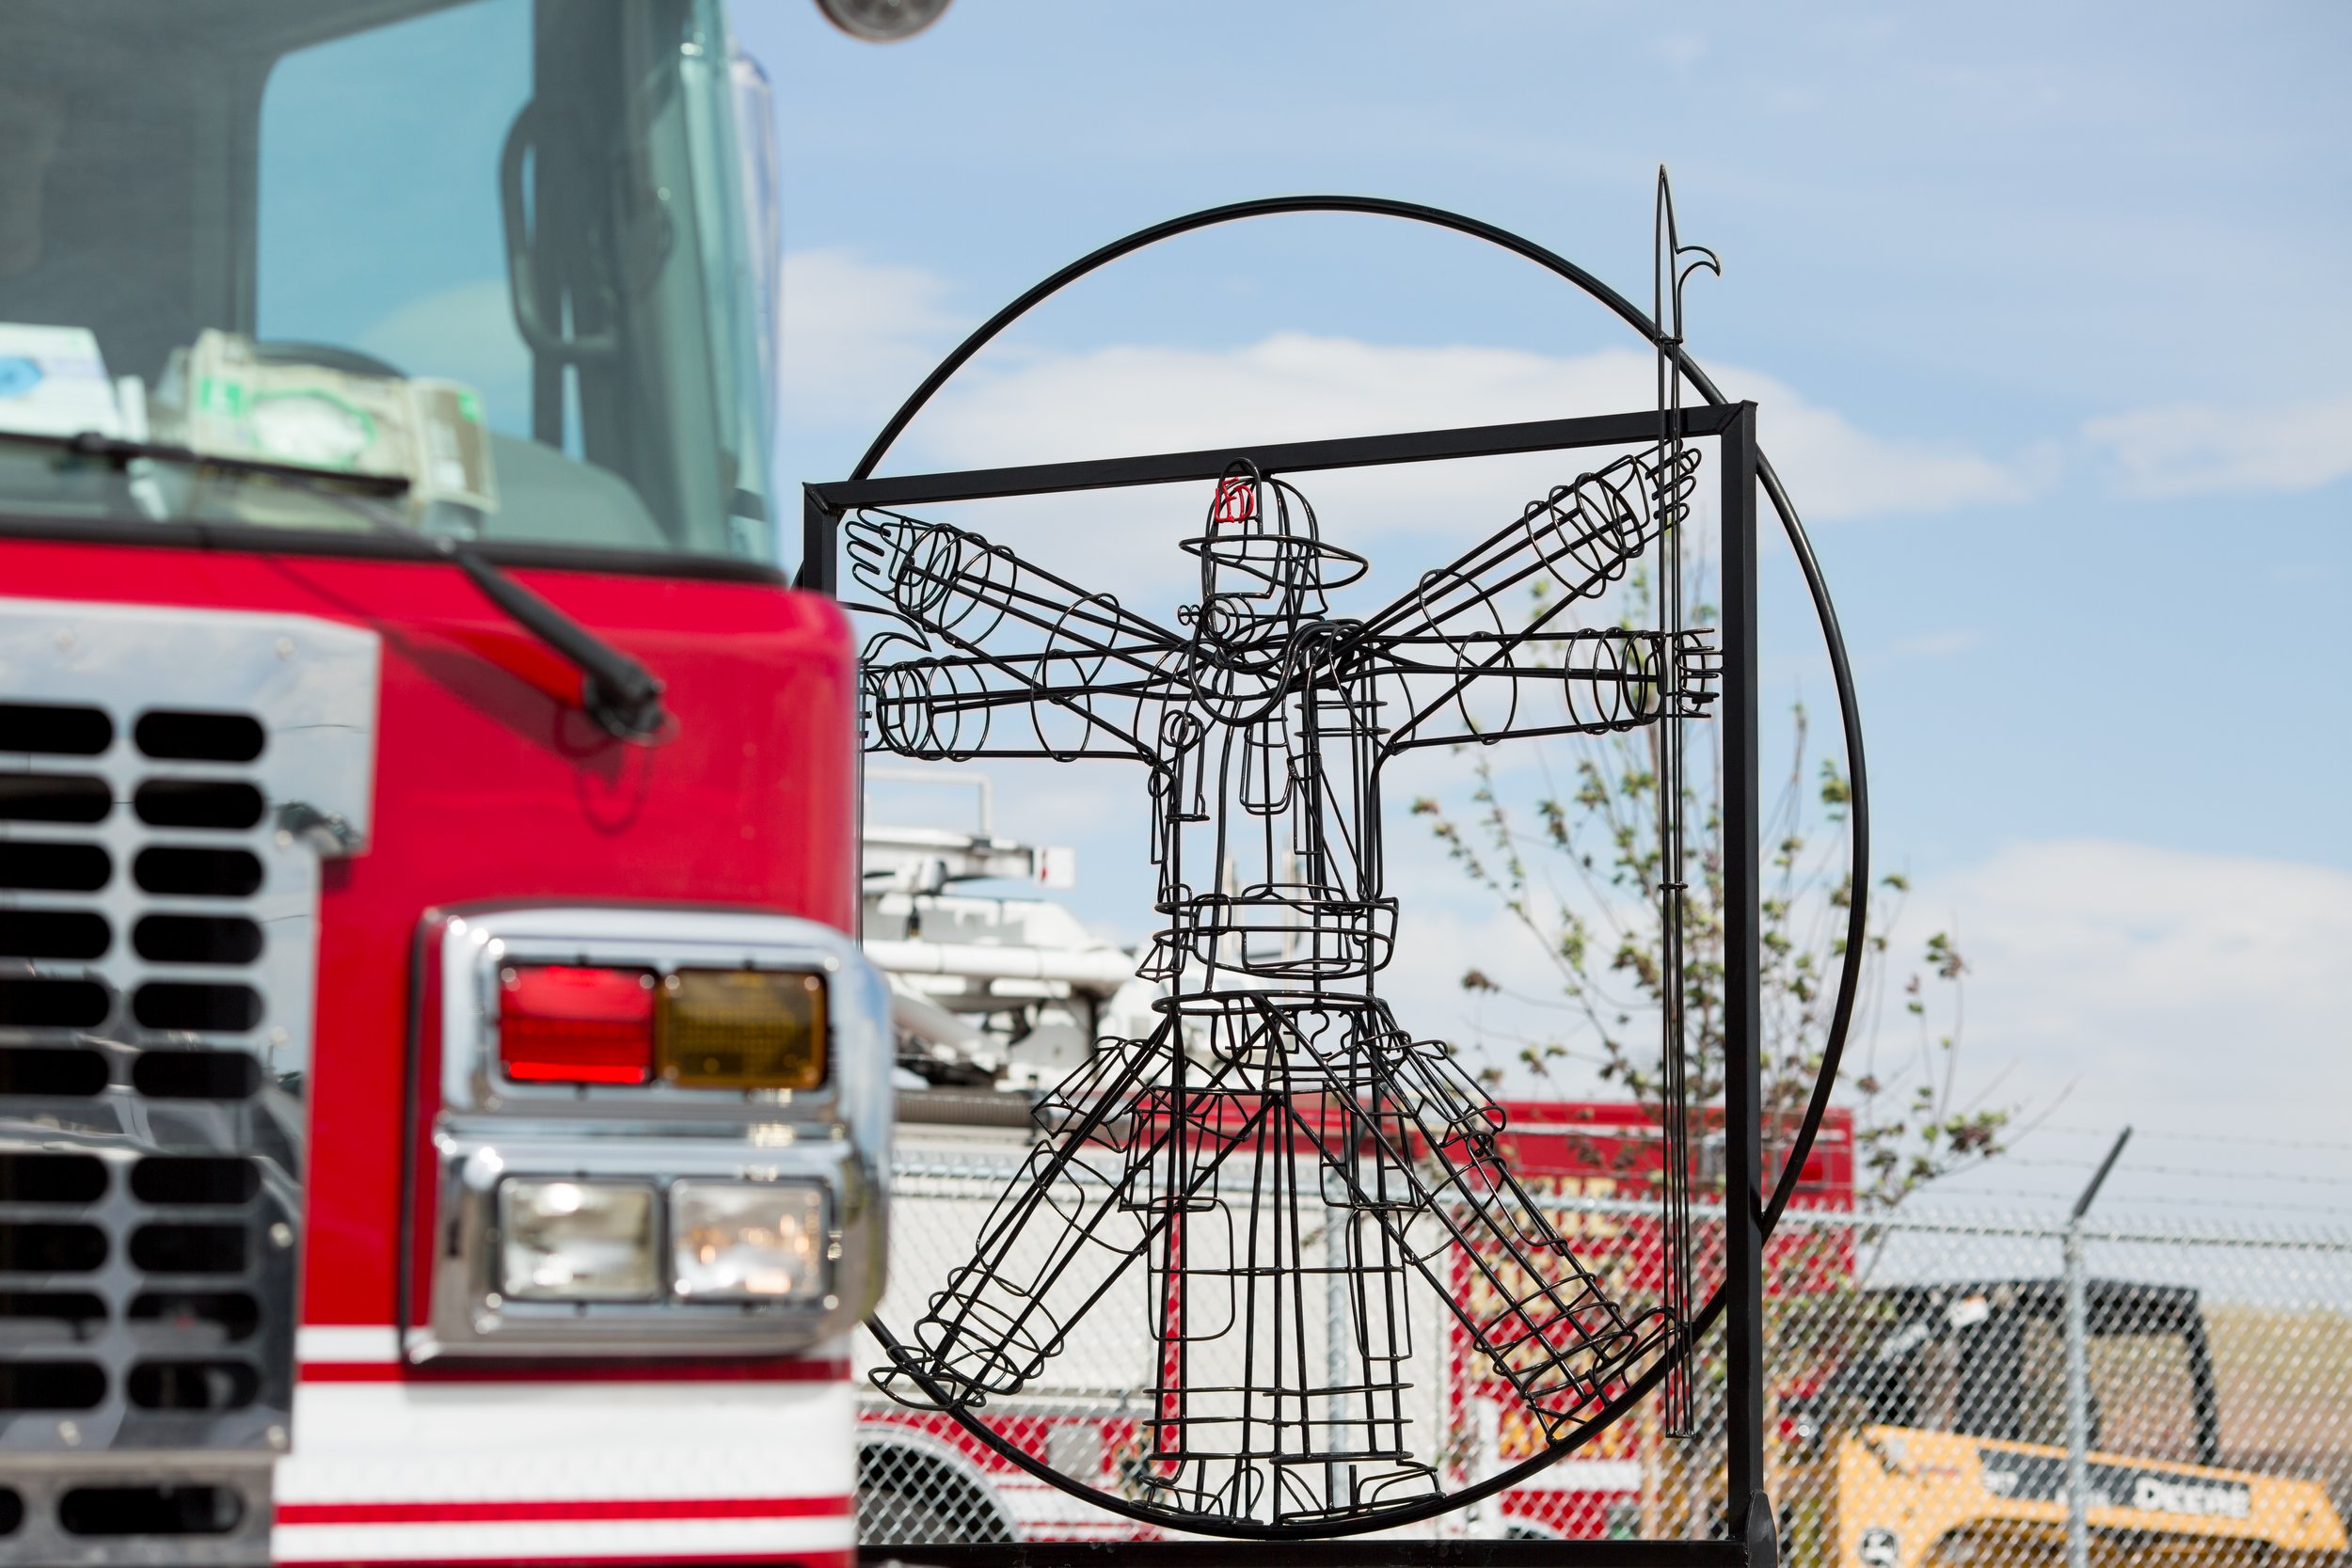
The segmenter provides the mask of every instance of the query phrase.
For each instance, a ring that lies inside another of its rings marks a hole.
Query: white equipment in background
[[[1053,892],[1075,886],[1075,852],[1065,847],[1025,845],[993,835],[991,782],[982,774],[869,768],[869,780],[974,786],[979,797],[977,831],[871,824],[863,829],[864,933],[866,955],[888,977],[898,1040],[903,1119],[927,1119],[918,1107],[922,1088],[1027,1090],[1051,1085],[1084,1061],[1097,1039],[1147,1034],[1157,987],[1136,978],[1136,955],[1087,929],[1066,907],[1049,898],[959,892],[964,883],[1016,882]]]

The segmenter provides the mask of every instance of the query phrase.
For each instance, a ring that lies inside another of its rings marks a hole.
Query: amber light
[[[663,1079],[687,1087],[808,1090],[825,1082],[827,1018],[825,978],[816,974],[743,970],[682,970],[662,979],[657,1014],[656,1056],[659,1072]]]
[[[560,965],[516,965],[500,971],[500,1061],[507,1078],[528,1082],[640,1085],[650,1081],[654,1063],[656,977],[650,971]]]

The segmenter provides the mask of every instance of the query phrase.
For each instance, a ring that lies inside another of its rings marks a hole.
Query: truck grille
[[[373,729],[373,638],[308,620],[0,601],[0,1518],[23,1516],[0,1541],[0,1560],[107,1560],[116,1549],[153,1561],[156,1535],[177,1538],[169,1560],[249,1558],[267,1542],[269,1459],[290,1443],[295,1274],[318,897],[320,823],[367,800],[319,800],[318,752],[289,721],[348,675],[350,642],[365,638],[367,678],[352,719]],[[199,660],[187,644],[226,641],[245,657]]]

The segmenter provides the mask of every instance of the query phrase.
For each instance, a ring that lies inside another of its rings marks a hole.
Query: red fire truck
[[[847,1561],[853,1545],[849,1331],[881,1291],[891,1124],[885,995],[856,946],[854,650],[841,611],[779,571],[770,444],[774,232],[761,233],[762,77],[732,51],[720,0],[13,0],[0,14],[0,1562]],[[836,2],[870,31],[930,7]]]

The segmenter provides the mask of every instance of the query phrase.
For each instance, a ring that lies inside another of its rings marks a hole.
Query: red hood
[[[454,566],[423,562],[14,540],[0,541],[0,579],[11,596],[301,613],[367,628],[383,639],[373,831],[364,853],[326,868],[316,1013],[306,1322],[389,1323],[394,1315],[392,1271],[413,933],[427,908],[481,901],[552,898],[733,905],[797,915],[852,931],[856,910],[854,652],[845,617],[829,599],[763,582],[516,568],[513,575],[582,624],[646,663],[665,683],[675,733],[662,745],[641,749],[608,737],[570,703],[577,677],[483,598]]]

